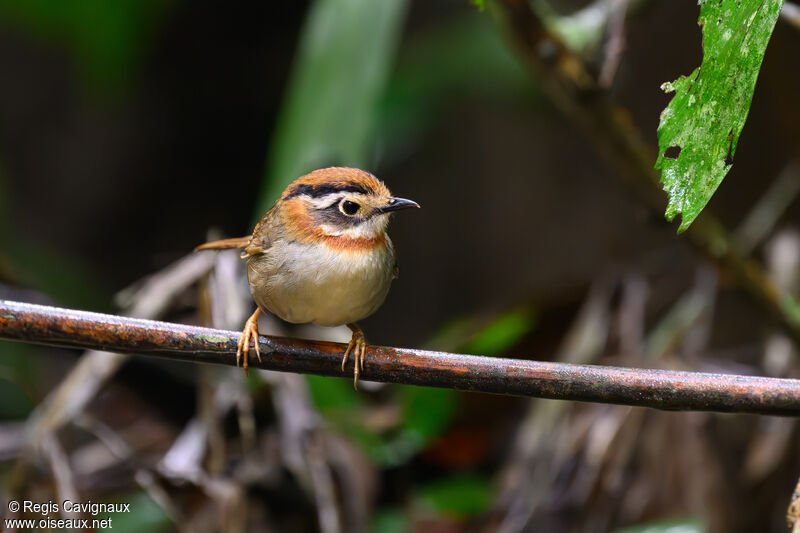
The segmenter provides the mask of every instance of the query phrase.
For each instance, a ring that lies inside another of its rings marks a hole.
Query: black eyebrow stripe
[[[330,194],[340,192],[349,192],[365,194],[369,194],[369,191],[363,186],[353,184],[341,185],[335,185],[327,184],[317,185],[299,184],[283,199],[288,199],[296,196],[307,195],[313,198],[318,198]]]

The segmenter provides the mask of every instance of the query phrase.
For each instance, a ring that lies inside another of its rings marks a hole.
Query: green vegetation
[[[421,488],[419,499],[422,506],[442,515],[457,518],[463,518],[476,515],[486,511],[491,501],[492,492],[488,478],[474,476],[456,476],[448,478],[441,479]]]
[[[662,113],[658,130],[659,154],[655,167],[662,170],[662,185],[670,197],[666,214],[668,221],[681,214],[680,232],[689,227],[707,203],[731,167],[739,138],[748,114],[754,89],[766,48],[782,5],[782,0],[728,0],[714,1],[700,0],[701,12],[698,22],[702,28],[704,53],[702,64],[691,75],[663,85],[664,91],[676,93],[669,105]]]

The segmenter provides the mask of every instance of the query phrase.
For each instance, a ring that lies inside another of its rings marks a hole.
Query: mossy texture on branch
[[[661,182],[670,199],[665,216],[671,221],[678,213],[682,217],[679,232],[687,229],[705,206],[731,167],[737,143],[747,117],[755,85],[765,51],[784,0],[699,0],[700,16],[698,22],[702,29],[704,53],[702,63],[691,75],[663,85],[664,91],[676,93],[669,105],[662,113],[658,129],[659,151],[656,167],[662,171]]]

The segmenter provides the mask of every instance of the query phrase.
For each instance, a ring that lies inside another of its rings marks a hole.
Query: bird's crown
[[[329,200],[331,196],[340,197],[348,193],[361,195],[385,201],[392,196],[389,189],[371,173],[356,168],[340,167],[331,167],[316,170],[295,180],[285,190],[281,197],[283,201],[296,197],[304,196],[310,199],[321,200]],[[325,202],[316,202],[321,204]]]

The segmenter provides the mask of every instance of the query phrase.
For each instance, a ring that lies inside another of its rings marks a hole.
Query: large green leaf
[[[376,105],[385,85],[405,11],[407,0],[315,0],[304,26],[292,76],[287,88],[286,100],[279,118],[267,165],[266,183],[259,200],[259,215],[269,208],[288,183],[301,175],[321,166],[336,165],[364,166],[369,164]]]
[[[669,221],[681,213],[680,231],[687,229],[707,203],[731,167],[738,140],[748,114],[756,81],[767,45],[784,0],[699,0],[700,10],[699,24],[702,28],[704,53],[701,66],[688,77],[683,76],[674,82],[661,86],[667,92],[675,92],[675,96],[662,114],[658,131],[659,153],[655,167],[662,170],[662,184],[669,197],[666,216]]]

